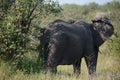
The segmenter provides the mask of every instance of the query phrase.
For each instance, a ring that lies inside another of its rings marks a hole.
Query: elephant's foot
[[[48,67],[48,72],[53,73],[51,74],[56,74],[57,72],[57,67]]]

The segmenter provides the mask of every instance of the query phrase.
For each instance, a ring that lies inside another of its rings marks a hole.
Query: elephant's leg
[[[49,43],[48,48],[47,52],[48,50],[47,54],[48,52],[47,56],[46,60],[47,59],[48,72],[49,71],[52,73],[56,73],[57,71],[57,65],[58,63],[57,60],[58,62],[57,55],[58,50],[57,52],[58,47],[57,46],[56,48],[57,44],[54,40],[51,40]]]
[[[51,55],[51,56],[48,57],[47,66],[48,64],[48,71],[52,73],[57,73],[57,66],[55,58]]]
[[[57,65],[52,61],[53,62],[50,61],[47,63],[48,67],[48,71],[52,73],[57,73]]]
[[[90,75],[96,75],[96,71],[97,61],[98,54],[92,54],[88,56],[85,56],[85,60],[87,65],[88,71]]]
[[[57,66],[48,66],[48,72],[55,74],[57,73]]]
[[[76,61],[73,65],[74,73],[79,75],[81,71],[80,68],[81,70],[81,58],[80,61]]]

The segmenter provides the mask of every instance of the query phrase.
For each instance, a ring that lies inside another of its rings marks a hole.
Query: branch
[[[28,11],[28,14],[27,18],[22,20],[22,24],[20,24],[26,28],[24,29],[23,27],[23,31],[22,29],[23,33],[28,33],[29,28],[32,20],[33,20],[35,16],[34,15],[31,19],[31,17],[36,8],[38,4],[37,1],[36,3],[31,10]]]
[[[36,8],[38,4],[37,1],[35,5],[33,8],[28,14],[27,20],[28,18],[28,21]]]

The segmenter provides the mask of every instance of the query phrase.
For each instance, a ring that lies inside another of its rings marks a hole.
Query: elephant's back
[[[75,62],[73,61],[79,60],[83,57],[85,48],[86,48],[87,42],[87,40],[90,40],[90,32],[87,28],[89,27],[82,25],[84,24],[79,25],[75,24],[69,25],[71,24],[61,24],[63,25],[58,26],[53,30],[52,31],[54,32],[51,32],[49,44],[48,46],[50,51],[49,52],[48,54],[51,55],[53,55],[53,57],[55,60],[57,64],[72,64]]]
[[[59,32],[58,32],[53,35],[52,36],[50,40],[52,42],[53,42],[51,46],[54,45],[55,47],[54,46],[55,50],[54,48],[55,52],[54,54],[56,59],[56,62],[57,60],[58,64],[63,64],[61,65],[66,64],[70,64],[74,63],[74,61],[82,58],[85,46],[85,37],[83,35],[86,33],[84,31],[84,34],[82,32],[78,34],[79,33],[76,33],[67,31],[61,32],[63,31]]]

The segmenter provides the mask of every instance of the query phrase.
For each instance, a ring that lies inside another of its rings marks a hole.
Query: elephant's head
[[[93,35],[96,43],[95,43],[98,47],[105,41],[109,38],[110,38],[110,37],[114,32],[114,28],[109,19],[105,17],[101,17],[99,18],[94,18],[96,19],[92,20],[93,24],[93,28],[94,32]]]

